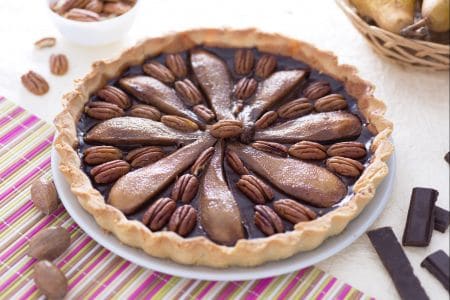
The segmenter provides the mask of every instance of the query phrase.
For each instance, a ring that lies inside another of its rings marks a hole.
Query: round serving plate
[[[106,233],[97,224],[92,216],[83,209],[73,194],[58,167],[59,163],[59,157],[53,148],[51,155],[53,178],[60,198],[67,211],[83,231],[104,247],[119,256],[143,267],[167,274],[193,279],[223,281],[240,280],[251,280],[276,276],[298,270],[315,264],[336,254],[348,246],[363,234],[374,222],[381,213],[389,200],[393,184],[396,166],[394,154],[388,162],[390,172],[378,189],[375,197],[365,208],[357,218],[350,222],[342,233],[334,237],[328,239],[317,248],[311,251],[299,253],[289,258],[264,264],[260,266],[247,268],[239,267],[234,267],[223,269],[184,265],[178,264],[169,260],[152,257],[141,250],[123,244],[111,234]]]

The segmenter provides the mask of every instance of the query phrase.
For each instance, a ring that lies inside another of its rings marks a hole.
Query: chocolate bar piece
[[[425,299],[429,299],[419,280],[415,275],[412,267],[393,231],[391,227],[385,227],[370,231],[367,233],[370,240],[382,262],[389,274],[399,294],[402,299],[413,299],[418,300]]]
[[[444,159],[448,162],[446,163],[450,163],[450,152],[449,152],[445,155]]]
[[[428,270],[431,274],[437,278],[447,290],[449,290],[450,280],[450,258],[443,250],[439,250],[426,257],[422,262],[421,266]]]
[[[431,239],[432,232],[434,227],[434,217],[435,203],[439,193],[433,189],[416,187],[413,190],[411,197],[409,209],[403,236],[402,243],[405,246],[416,246],[421,247],[428,246]]]
[[[450,212],[440,207],[436,206],[435,209],[434,218],[435,216],[434,225],[434,229],[439,231],[443,233],[445,232],[450,224]]]

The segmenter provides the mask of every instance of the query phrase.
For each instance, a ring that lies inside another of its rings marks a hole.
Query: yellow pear
[[[368,17],[374,20],[379,27],[398,34],[404,28],[412,24],[414,20],[414,15],[416,3],[416,0],[350,0],[350,1],[358,11],[360,15]]]
[[[422,6],[422,15],[425,19],[428,26],[431,31],[438,32],[445,32],[450,30],[450,0],[424,0]]]

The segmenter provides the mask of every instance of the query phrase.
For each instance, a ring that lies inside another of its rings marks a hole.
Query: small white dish
[[[119,40],[125,36],[133,24],[136,14],[139,9],[142,0],[138,0],[136,4],[126,13],[117,17],[97,22],[83,22],[67,19],[51,10],[50,5],[54,0],[45,0],[46,8],[51,19],[57,28],[67,40],[73,43],[84,46],[97,46],[109,44]]]

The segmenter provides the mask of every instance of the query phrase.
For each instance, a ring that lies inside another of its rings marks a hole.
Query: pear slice
[[[344,183],[335,175],[322,167],[291,158],[284,158],[268,154],[264,152],[257,150],[252,147],[238,143],[233,143],[227,147],[236,152],[239,157],[243,160],[246,166],[264,178],[273,185],[282,191],[297,199],[307,202],[317,207],[330,207],[340,201],[347,194],[347,189]]]
[[[209,164],[201,181],[200,190],[200,221],[209,238],[218,243],[230,246],[235,244],[240,239],[245,238],[244,231],[241,219],[240,211],[236,202],[228,186],[224,177],[223,162],[224,151],[222,143],[218,143],[215,147],[215,152]]]
[[[169,145],[181,143],[190,143],[205,135],[205,133],[198,131],[191,133],[186,133],[178,131],[167,126],[160,122],[148,119],[132,117],[120,117],[101,122],[88,131],[85,137],[85,142],[91,142],[112,145],[130,145],[134,144],[149,145]]]
[[[235,119],[235,118],[231,111],[231,102],[232,82],[225,62],[215,55],[206,51],[197,49],[191,52],[191,62],[192,68],[197,79],[203,90],[207,96],[214,111],[218,119],[218,120],[227,119]]]
[[[356,116],[347,112],[328,112],[309,115],[292,120],[273,127],[257,131],[255,134],[255,140],[261,140],[282,143],[295,143],[303,140],[319,142],[325,142],[344,139],[359,136],[362,129],[362,125],[360,119]]]
[[[113,185],[109,195],[108,203],[127,214],[134,212],[147,201],[159,193],[173,181],[181,173],[190,166],[205,149],[212,146],[215,143],[216,139],[209,135],[200,139],[196,142],[188,145],[180,149],[168,156],[148,166],[131,172],[123,176]]]

